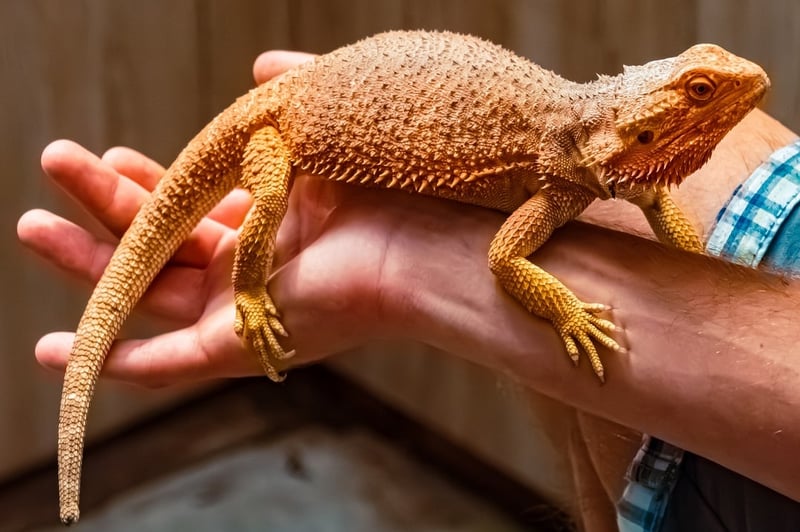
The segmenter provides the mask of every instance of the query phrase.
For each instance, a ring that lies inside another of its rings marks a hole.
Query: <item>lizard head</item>
[[[626,67],[623,73],[613,78],[607,78],[615,112],[613,131],[605,130],[610,134],[598,135],[599,141],[593,147],[590,139],[587,149],[589,162],[595,167],[604,187],[613,191],[615,187],[636,189],[644,185],[670,186],[680,184],[683,179],[701,167],[709,158],[712,151],[725,134],[756,106],[769,86],[769,80],[762,68],[715,45],[701,44],[692,47],[677,57],[652,62],[636,67]]]

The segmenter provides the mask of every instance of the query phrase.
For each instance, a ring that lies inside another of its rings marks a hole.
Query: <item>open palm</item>
[[[168,325],[167,331],[149,339],[117,341],[104,369],[104,375],[152,386],[211,377],[261,373],[255,358],[245,352],[233,331],[233,303],[230,273],[237,233],[250,205],[250,196],[239,189],[226,197],[199,225],[149,289],[138,308]],[[121,236],[165,169],[135,150],[115,147],[99,158],[70,141],[57,141],[46,148],[41,158],[44,172],[105,227],[115,240]],[[307,340],[300,347],[302,361],[310,361],[356,343],[367,317],[376,316],[369,308],[368,290],[358,290],[358,286],[370,286],[376,268],[347,269],[331,283],[336,258],[317,255],[329,272],[315,272],[317,259],[297,261],[283,274],[284,279],[304,283],[304,293],[317,293],[306,309],[302,297],[294,299],[297,312],[287,312],[284,318],[289,330],[300,330],[317,315],[348,304],[348,311],[332,313],[339,318],[315,323],[315,335],[301,335]],[[83,228],[45,210],[32,210],[19,219],[19,240],[57,267],[93,283],[99,279],[117,243],[101,231]],[[340,197],[337,185],[300,176],[295,182],[290,211],[281,227],[275,266],[276,270],[298,258],[298,254],[317,240]],[[72,333],[53,333],[42,338],[36,348],[37,359],[44,365],[60,369],[64,368],[73,337]],[[309,59],[305,54],[272,53],[261,57],[255,67],[257,81],[263,81],[294,63]],[[381,248],[383,237],[355,247],[352,237],[345,249],[350,263],[378,266],[375,260],[353,260],[353,253],[369,254]],[[273,294],[286,312],[291,305],[280,282],[274,282]],[[361,237],[380,236],[374,230]]]

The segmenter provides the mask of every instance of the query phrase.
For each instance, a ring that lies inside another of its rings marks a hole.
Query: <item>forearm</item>
[[[414,276],[428,275],[429,292],[408,296],[416,302],[407,316],[408,327],[424,342],[511,374],[524,385],[584,410],[659,437],[708,457],[800,500],[800,464],[791,458],[800,441],[800,426],[792,421],[800,404],[800,360],[790,355],[800,339],[796,311],[775,312],[775,308],[791,308],[789,302],[800,295],[799,283],[782,281],[702,257],[667,250],[656,244],[586,226],[570,226],[561,231],[535,257],[536,262],[561,279],[585,300],[612,303],[616,320],[625,328],[624,341],[630,351],[627,355],[604,356],[609,383],[598,387],[584,365],[578,370],[573,369],[554,333],[545,322],[532,318],[511,302],[481,265],[458,264],[459,283],[452,283],[453,271],[418,261]]]
[[[397,272],[397,279],[412,278],[404,287],[428,286],[430,291],[407,294],[404,299],[413,303],[399,322],[425,342],[510,374],[528,386],[583,409],[695,451],[798,499],[800,487],[792,485],[800,470],[791,468],[793,450],[800,441],[800,432],[791,421],[800,401],[798,378],[800,363],[790,356],[800,337],[795,324],[800,314],[792,303],[800,294],[797,280],[786,284],[774,277],[734,267],[715,260],[668,250],[661,245],[592,227],[572,225],[562,230],[534,257],[535,262],[556,275],[587,301],[613,303],[615,320],[625,328],[623,340],[631,352],[624,356],[604,354],[610,384],[599,388],[588,379],[581,383],[567,361],[560,343],[548,323],[531,318],[498,288],[481,259],[469,260],[471,253],[480,258],[483,249],[464,250],[455,257],[456,265],[430,261],[434,252],[404,259],[410,271]],[[734,188],[776,149],[792,141],[796,135],[766,115],[756,111],[726,138],[707,167],[687,181],[676,196],[704,233],[709,231],[720,208],[726,203]],[[588,211],[584,219],[626,232],[654,238],[639,210],[623,202],[601,202]],[[453,222],[478,243],[491,238],[496,226],[474,213]],[[425,233],[409,237],[425,241]]]

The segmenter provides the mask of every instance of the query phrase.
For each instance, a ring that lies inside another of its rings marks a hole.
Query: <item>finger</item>
[[[47,211],[35,210],[25,213],[19,220],[17,230],[20,241],[27,247],[56,267],[70,275],[93,284],[99,280],[114,250],[113,245],[98,239],[82,228]],[[206,271],[188,267],[171,266],[161,272],[141,301],[142,308],[163,319],[168,319],[174,323],[193,323],[202,311],[202,299],[205,293]]]
[[[42,165],[45,172],[116,236],[121,237],[144,201],[149,197],[148,191],[136,182],[118,174],[114,168],[74,142],[62,140],[51,143],[42,153]],[[212,257],[220,238],[231,228],[208,219],[204,219],[178,251],[173,261],[191,267],[204,267]],[[244,200],[240,199],[221,211],[227,219],[235,221],[243,217]],[[129,168],[136,164],[146,165],[149,169],[143,170],[136,175],[143,179],[157,168],[139,159],[141,163],[128,163]],[[113,156],[121,159],[130,158],[130,154],[117,153]]]
[[[166,171],[160,164],[137,151],[126,147],[113,147],[105,152],[102,157],[102,161],[110,165],[118,173],[130,179],[150,192]],[[235,190],[221,202],[209,213],[208,217],[229,227],[236,228],[241,225],[252,203],[249,193],[243,190]]]
[[[18,238],[24,245],[55,266],[71,275],[88,280],[95,280],[102,272],[113,249],[112,245],[103,243],[84,229],[45,210],[33,210],[27,212],[19,219],[17,227]]]
[[[262,371],[254,356],[247,356],[229,326],[224,341],[227,345],[223,348],[217,347],[214,356],[208,356],[194,326],[170,332],[147,339],[116,340],[104,364],[102,377],[148,387],[158,387],[221,378],[260,375]],[[40,339],[35,348],[36,359],[44,367],[63,372],[76,334],[69,332],[54,332],[46,335]]]
[[[151,191],[165,172],[165,168],[155,161],[135,150],[125,147],[113,147],[106,151],[100,159],[113,168],[118,173],[129,178],[138,184],[146,190]]]
[[[253,74],[255,79],[258,84],[264,83],[289,69],[311,60],[315,57],[313,54],[293,51],[274,50],[262,53],[255,61],[253,69]]]
[[[234,189],[209,213],[208,218],[216,221],[230,228],[235,229],[241,226],[252,204],[252,196],[246,190],[240,189]]]
[[[45,148],[41,157],[42,168],[52,179],[114,234],[120,236],[127,228],[142,203],[148,197],[148,192],[138,184],[126,178],[122,178],[113,168],[79,145],[70,141],[60,140],[52,143]]]
[[[110,166],[119,174],[130,179],[147,191],[152,191],[165,172],[165,168],[155,161],[135,150],[125,147],[113,147],[104,153],[101,160]],[[233,200],[220,204],[216,210],[209,214],[209,218],[217,220],[233,228],[237,227],[241,224],[249,206],[249,199],[238,197]],[[181,260],[181,256],[191,255],[199,252],[200,256],[208,256],[208,249],[204,252],[196,249],[192,251],[183,250],[183,255],[178,254],[178,260]],[[192,248],[195,245],[190,243],[186,246]],[[123,179],[119,179],[120,184]],[[215,245],[215,241],[210,243]]]

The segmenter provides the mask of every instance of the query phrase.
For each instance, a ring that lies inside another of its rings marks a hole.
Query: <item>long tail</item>
[[[194,139],[167,171],[149,200],[145,203],[121,241],[89,301],[79,324],[64,378],[58,430],[58,450],[60,517],[64,524],[75,523],[79,517],[80,480],[86,420],[94,388],[106,356],[123,323],[154,278],[204,215],[234,187],[238,179],[237,167],[248,136],[247,130],[230,123],[233,113],[223,113]]]

